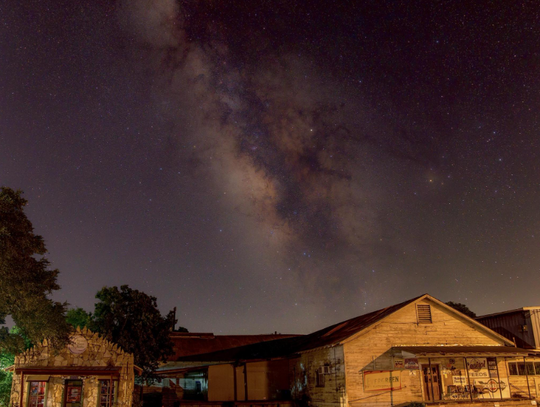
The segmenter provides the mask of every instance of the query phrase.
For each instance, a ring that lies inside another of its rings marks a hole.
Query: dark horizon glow
[[[304,333],[426,293],[444,301],[463,302],[479,315],[538,304],[540,216],[539,136],[540,132],[540,7],[534,1],[495,5],[488,1],[418,4],[402,1],[323,2],[313,1],[236,2],[152,0],[61,2],[0,3],[0,185],[23,190],[35,231],[44,237],[53,267],[59,268],[61,289],[54,297],[92,311],[95,294],[101,287],[126,284],[156,297],[163,312],[178,306],[178,324],[192,331],[221,334]]]

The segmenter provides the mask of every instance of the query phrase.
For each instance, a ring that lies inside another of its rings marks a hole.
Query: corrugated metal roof
[[[488,314],[480,316],[478,316],[474,319],[479,320],[484,318],[488,318],[506,314],[514,313],[532,310],[540,310],[540,306],[531,306],[529,307],[523,307],[515,309],[503,311],[495,313]]]
[[[168,361],[175,361],[185,357],[221,351],[227,349],[235,348],[256,343],[298,336],[300,335],[284,334],[250,335],[215,335],[211,333],[176,333],[171,333],[170,337],[173,342],[174,355],[168,358]]]

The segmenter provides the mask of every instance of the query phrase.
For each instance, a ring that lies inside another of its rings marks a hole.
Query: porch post
[[[244,366],[244,383],[245,397],[245,401],[248,401],[248,389],[247,372],[247,364],[245,361]]]
[[[434,399],[434,395],[433,378],[433,374],[431,362],[431,358],[428,358],[428,361],[430,373],[431,394],[431,401],[435,401]]]
[[[510,400],[512,397],[511,387],[510,378],[510,374],[509,367],[507,359],[507,356],[504,356],[504,360],[506,372],[506,374],[508,382],[508,386],[510,395]]]
[[[112,374],[110,375],[109,388],[109,404],[108,402],[109,407],[112,407],[113,403],[113,398],[114,394],[113,387],[113,381]],[[99,384],[99,381],[98,382]]]
[[[391,404],[389,405],[393,406],[393,387],[392,374],[392,370],[390,370],[390,402]]]
[[[233,369],[234,387],[234,399],[235,403],[238,399],[237,396],[237,363],[234,363],[233,365]]]
[[[526,357],[523,357],[525,371],[526,375],[527,385],[528,389],[529,399],[531,399],[531,395],[530,388],[529,378],[527,366],[526,361]]]
[[[468,383],[470,398],[472,402],[473,400],[472,387],[470,381],[470,377],[468,367],[468,362],[466,357],[464,358],[465,362],[465,366],[467,375],[467,379]]]
[[[499,384],[499,388],[501,399],[502,400],[503,398],[501,382],[500,374],[498,366],[498,359],[499,358],[495,357],[497,370],[497,376]]]
[[[24,387],[24,371],[21,371],[21,380],[20,387],[19,406],[22,407],[23,407],[23,403],[24,391],[23,393]]]

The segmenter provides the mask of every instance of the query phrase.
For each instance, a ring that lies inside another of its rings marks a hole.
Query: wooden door
[[[441,400],[441,382],[439,370],[439,365],[431,365],[431,370],[429,366],[423,366],[423,377],[425,393],[428,401],[434,401]]]

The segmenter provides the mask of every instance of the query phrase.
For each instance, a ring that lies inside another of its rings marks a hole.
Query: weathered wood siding
[[[248,400],[279,400],[284,397],[283,392],[287,391],[289,383],[289,369],[288,360],[284,359],[280,360],[246,363],[247,377]],[[243,375],[237,380],[243,384]]]
[[[222,365],[209,366],[208,371],[208,401],[234,401],[235,394],[234,393],[234,366],[230,364],[224,364]]]
[[[401,370],[402,389],[393,391],[364,392],[363,371],[391,370],[394,368],[392,355],[390,350],[393,346],[408,345],[464,345],[468,346],[481,345],[503,345],[502,341],[478,330],[472,323],[458,318],[442,307],[426,298],[420,304],[431,305],[432,323],[420,325],[417,321],[417,313],[415,303],[409,305],[386,318],[378,325],[364,334],[344,343],[344,352],[347,399],[350,407],[365,406],[387,406],[414,401],[424,401],[421,374],[421,370]]]
[[[532,375],[510,375],[509,373],[508,364],[514,362],[523,362],[523,358],[506,358],[499,368],[503,373],[506,378],[507,376],[510,386],[510,391],[513,397],[529,397],[529,395],[540,400],[540,374]],[[526,361],[540,363],[540,358],[527,358]]]
[[[318,349],[302,354],[300,358],[294,360],[292,368],[293,372],[293,380],[291,386],[292,398],[302,405],[311,405],[321,407],[329,406],[333,407],[346,405],[345,392],[345,376],[343,350],[343,346],[337,346],[330,348]],[[324,384],[317,385],[317,369],[327,367],[324,377]]]

